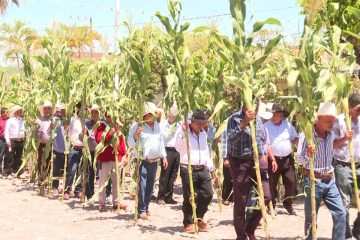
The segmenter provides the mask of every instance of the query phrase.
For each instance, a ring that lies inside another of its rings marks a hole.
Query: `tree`
[[[4,49],[4,55],[5,59],[12,61],[16,61],[19,71],[20,69],[20,59],[23,54],[30,54],[32,50],[33,50],[39,47],[38,35],[35,30],[27,26],[24,22],[20,21],[15,21],[14,25],[10,25],[5,23],[0,26],[0,49]]]
[[[10,0],[0,0],[0,14],[3,15],[6,11],[8,7],[9,1]],[[17,0],[12,0],[12,3],[17,4],[15,5],[19,6],[19,1]]]

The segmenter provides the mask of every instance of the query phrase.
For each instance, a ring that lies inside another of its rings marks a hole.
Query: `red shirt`
[[[2,117],[0,117],[0,138],[5,138],[5,129],[6,123],[8,119],[6,117],[6,119]]]
[[[101,162],[106,162],[115,161],[115,153],[112,146],[108,145],[98,156],[98,160]],[[123,136],[120,136],[119,140],[119,144],[117,148],[118,152],[118,161],[121,161],[123,156],[127,153],[126,152],[125,141]],[[105,124],[101,123],[94,133],[96,142],[99,143],[101,142],[102,135],[106,128]],[[108,133],[105,137],[105,143],[107,143],[111,140],[112,136]]]

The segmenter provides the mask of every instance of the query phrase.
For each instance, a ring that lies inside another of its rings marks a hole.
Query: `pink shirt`
[[[3,138],[4,140],[5,136],[5,128],[7,120],[7,119],[0,117],[0,138]]]

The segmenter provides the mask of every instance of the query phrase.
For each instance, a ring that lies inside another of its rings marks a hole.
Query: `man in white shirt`
[[[180,175],[182,180],[183,198],[184,199],[182,209],[184,217],[183,221],[184,227],[184,231],[188,233],[193,233],[195,232],[192,208],[190,200],[191,199],[190,190],[190,184],[188,168],[187,143],[186,144],[185,132],[188,131],[191,164],[192,170],[192,175],[194,190],[197,199],[196,204],[196,215],[197,213],[199,231],[206,232],[207,228],[206,224],[203,219],[204,216],[212,199],[213,194],[211,178],[216,179],[216,174],[213,168],[213,163],[210,157],[206,132],[202,129],[207,122],[205,114],[202,110],[196,110],[192,115],[190,119],[192,123],[188,124],[184,123],[181,128],[179,128],[175,135],[175,147],[180,155]]]
[[[167,161],[164,140],[160,125],[156,120],[156,113],[157,108],[155,104],[147,101],[144,108],[145,109],[143,117],[144,124],[140,126],[136,123],[130,128],[128,140],[128,144],[130,148],[136,149],[138,141],[140,143],[142,150],[142,156],[137,156],[137,158],[141,158],[141,163],[139,171],[140,178],[139,189],[139,195],[138,212],[140,219],[147,220],[150,215],[149,206],[153,190],[158,162],[163,159],[162,165],[165,169],[167,166]]]
[[[12,109],[12,116],[7,120],[5,130],[5,139],[9,149],[12,162],[12,169],[14,173],[18,172],[22,163],[22,156],[24,147],[25,129],[25,122],[23,118],[23,110],[21,106],[15,105]],[[17,174],[20,175],[21,173]]]
[[[335,181],[341,195],[346,212],[346,239],[351,239],[352,235],[349,220],[349,209],[351,205],[351,198],[354,194],[353,185],[353,181],[350,158],[349,145],[349,139],[352,139],[354,151],[354,154],[357,178],[359,179],[360,175],[360,123],[359,119],[360,113],[360,93],[353,93],[349,99],[349,116],[351,120],[351,124],[352,132],[348,131],[345,120],[345,114],[342,114],[337,117],[333,127],[333,130],[335,137],[333,155],[334,160],[333,161],[335,177]]]
[[[293,150],[293,144],[298,144],[298,135],[294,127],[285,118],[289,116],[289,112],[283,109],[281,105],[273,103],[272,108],[273,115],[272,119],[264,124],[265,127],[268,131],[270,139],[272,151],[275,157],[278,168],[275,172],[269,171],[270,179],[270,187],[271,189],[273,206],[275,207],[277,194],[277,187],[279,178],[281,175],[285,190],[285,194],[283,204],[284,207],[290,215],[296,215],[296,214],[292,206],[292,199],[296,194],[296,176],[294,162],[295,161],[292,154]]]
[[[167,168],[162,167],[161,170],[159,182],[159,189],[158,193],[157,202],[159,205],[168,204],[175,204],[178,202],[173,199],[173,191],[174,183],[177,177],[178,169],[179,169],[180,157],[179,153],[175,150],[175,133],[179,127],[180,123],[175,121],[175,119],[179,112],[175,104],[170,110],[168,118],[162,124],[162,130],[165,143],[165,146],[168,164]]]
[[[64,200],[68,200],[70,198],[70,194],[74,180],[76,174],[78,176],[77,172],[83,153],[82,151],[84,146],[83,143],[83,134],[84,130],[80,119],[78,115],[80,112],[81,107],[81,103],[78,103],[74,108],[74,116],[71,118],[68,130],[68,134],[70,142],[70,147],[69,159],[66,171],[65,191],[64,196]],[[77,198],[82,199],[82,187],[80,182],[79,184],[75,186],[74,195]]]

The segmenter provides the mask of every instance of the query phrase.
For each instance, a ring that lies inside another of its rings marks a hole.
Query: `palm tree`
[[[9,0],[0,0],[0,14],[2,15],[6,12],[9,2]],[[17,0],[12,0],[12,3],[17,4],[15,5],[19,6],[19,1]]]
[[[20,71],[20,59],[23,54],[28,54],[38,46],[39,40],[37,32],[33,29],[27,26],[24,22],[16,20],[13,26],[5,23],[0,26],[0,48],[5,52],[3,52],[5,59],[12,61],[16,61]]]

